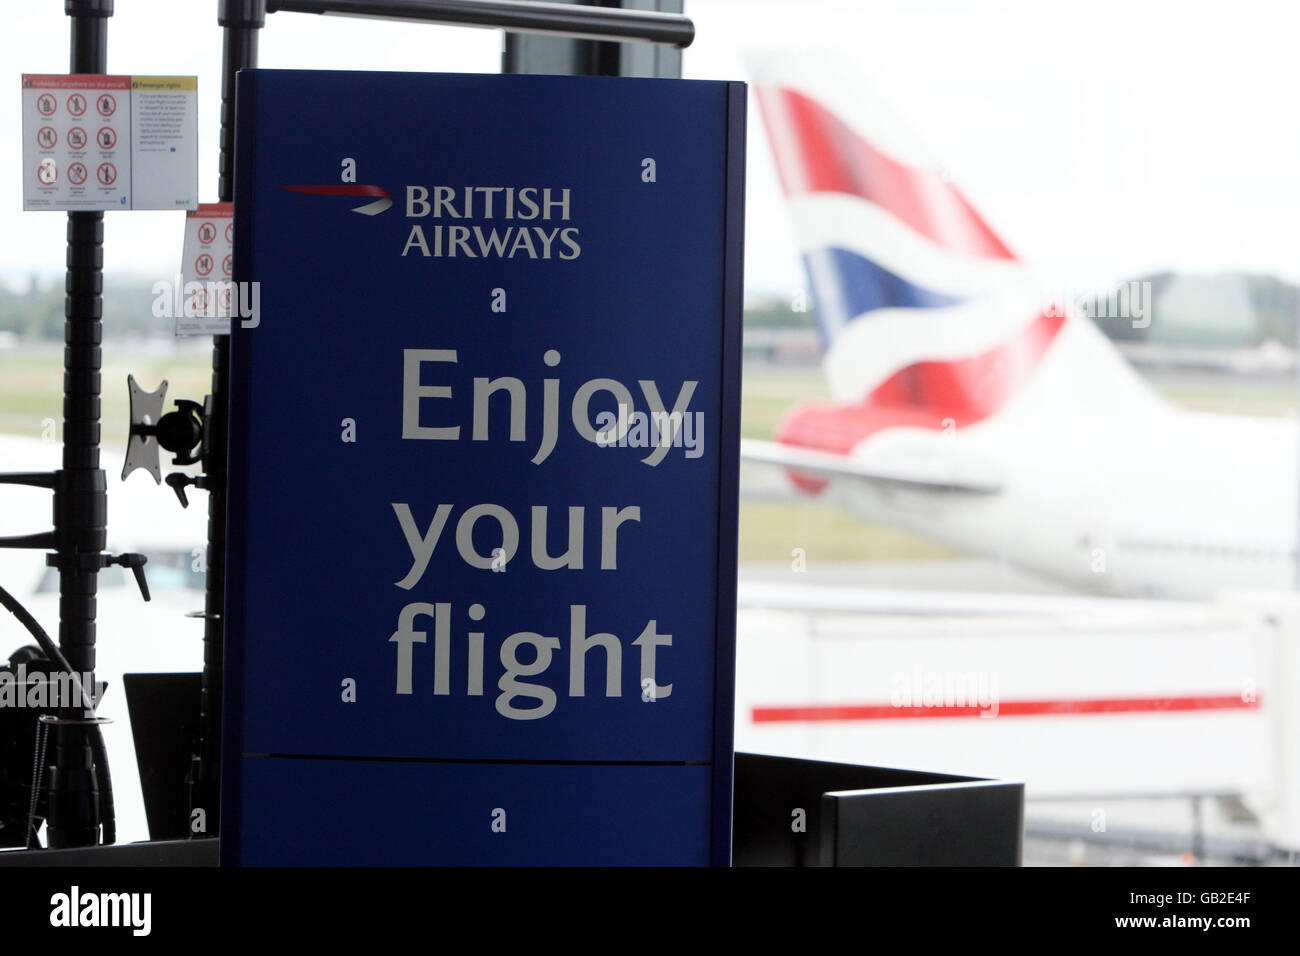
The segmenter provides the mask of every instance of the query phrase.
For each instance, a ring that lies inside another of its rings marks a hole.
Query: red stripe
[[[852,194],[878,205],[922,235],[950,249],[988,258],[1015,259],[1014,255],[979,216],[962,194],[936,171],[911,168],[875,148],[821,104],[791,89],[759,88],[759,106],[766,116],[771,110],[782,109],[794,133],[793,156],[778,148],[773,150],[785,193],[800,191]],[[797,163],[799,168],[787,168],[789,162]]]
[[[996,716],[1029,716],[1202,711],[1207,710],[1257,710],[1260,706],[1259,699],[1245,700],[1240,693],[1228,695],[1165,697],[1112,698],[1004,701],[997,703]],[[755,707],[752,713],[752,722],[812,722],[971,717],[978,717],[985,709],[978,705],[894,706],[890,704],[873,704],[861,705],[842,704],[838,705],[814,705]]]
[[[959,360],[921,361],[900,369],[873,390],[867,401],[869,405],[923,408],[931,410],[936,419],[953,418],[958,427],[975,423],[998,411],[1027,380],[1064,322],[1064,312],[1046,311],[1010,339],[979,355]],[[941,427],[937,419],[932,427]]]
[[[848,455],[862,440],[883,429],[902,426],[940,430],[947,427],[959,428],[975,424],[1000,410],[1032,373],[1065,321],[1063,313],[1046,310],[1009,340],[980,355],[958,360],[918,362],[900,369],[875,388],[862,403],[855,405],[797,405],[777,425],[776,439],[783,444]],[[826,485],[828,480],[790,471],[791,480],[804,491],[817,495]]]
[[[380,196],[386,198],[391,198],[386,190],[382,187],[374,185],[346,184],[333,184],[329,185],[311,185],[279,186],[278,188],[295,192],[316,195],[339,196]]]

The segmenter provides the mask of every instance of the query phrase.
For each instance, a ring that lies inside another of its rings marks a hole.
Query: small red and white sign
[[[101,127],[96,134],[96,144],[101,150],[108,151],[112,150],[116,147],[117,139],[117,132],[111,127]]]
[[[75,151],[79,151],[85,149],[87,142],[87,135],[85,130],[79,126],[74,126],[69,129],[67,135],[67,142],[70,149]]]
[[[40,161],[36,174],[38,182],[41,186],[52,186],[56,184],[58,179],[57,164],[52,158],[47,158]]]
[[[51,94],[45,93],[36,98],[36,107],[42,117],[51,117],[57,111],[57,99]]]
[[[68,112],[73,116],[82,116],[86,111],[87,104],[85,96],[80,93],[74,93],[68,96],[67,103]]]
[[[103,186],[111,186],[116,182],[117,176],[117,169],[113,163],[105,162],[98,166],[96,175],[98,183]]]
[[[187,213],[183,252],[181,280],[191,307],[177,317],[176,335],[213,334],[229,334],[231,307],[234,298],[231,283],[233,260],[231,240],[233,236],[233,205],[229,203],[200,204],[198,209]],[[193,308],[194,296],[190,283],[200,283],[205,293],[202,299],[202,308]],[[220,262],[220,272],[215,271]]]
[[[57,133],[51,126],[42,126],[37,133],[37,142],[39,147],[44,150],[51,150],[57,145],[58,139]]]
[[[68,180],[74,186],[80,186],[85,184],[87,177],[87,170],[84,164],[80,162],[74,162],[68,168]]]
[[[110,117],[116,112],[117,106],[117,100],[111,93],[103,93],[98,96],[96,102],[96,107],[99,114],[104,117]]]

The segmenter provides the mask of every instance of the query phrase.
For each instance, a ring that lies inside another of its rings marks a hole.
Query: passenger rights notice
[[[197,207],[197,80],[191,76],[22,75],[23,210],[96,211],[115,209],[191,209]]]

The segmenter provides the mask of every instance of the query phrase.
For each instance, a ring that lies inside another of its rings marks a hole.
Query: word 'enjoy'
[[[625,440],[629,429],[646,420],[641,413],[628,414],[635,406],[631,390],[615,379],[600,377],[586,381],[574,391],[570,404],[571,421],[578,436],[600,447],[636,445]],[[454,399],[452,385],[423,385],[421,377],[423,366],[432,363],[459,363],[456,349],[403,349],[402,438],[409,440],[461,440],[461,425],[425,425],[420,404],[428,399]],[[684,380],[670,411],[666,408],[655,380],[637,380],[652,420],[659,423],[653,450],[641,461],[653,467],[661,463],[671,447],[686,447],[685,457],[699,458],[702,453],[703,429],[696,419],[686,413],[699,381]],[[498,391],[506,394],[509,413],[509,442],[527,441],[527,389],[522,379],[511,375],[496,378],[474,377],[472,395],[472,441],[488,441],[490,400]],[[561,387],[560,378],[544,378],[542,398],[542,436],[531,463],[542,464],[555,448],[559,431],[559,399]],[[593,425],[590,404],[598,391],[611,394],[619,412],[602,411]],[[560,353],[552,348],[543,354],[543,362],[552,369],[561,362]],[[685,422],[690,421],[690,444],[686,444]]]

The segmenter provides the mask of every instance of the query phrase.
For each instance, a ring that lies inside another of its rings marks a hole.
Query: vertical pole
[[[93,675],[95,660],[97,578],[106,538],[106,483],[99,457],[100,425],[103,212],[69,212],[67,230],[62,470],[56,487],[56,559],[60,582],[60,649],[76,674]],[[99,843],[100,797],[88,725],[62,721],[54,729],[54,748],[48,774],[49,793],[48,844],[52,847],[90,846]],[[113,13],[113,0],[65,0],[65,14],[71,18],[70,73],[105,73],[107,60],[107,20]],[[83,715],[77,707],[67,707],[59,715],[69,722]]]
[[[620,43],[545,36],[535,36],[506,32],[502,66],[502,73],[535,73],[616,76],[620,75]],[[581,2],[585,5],[618,8],[622,6],[621,0],[558,0],[567,3]]]
[[[213,336],[211,404],[206,413],[209,431],[208,449],[203,465],[208,487],[208,538],[205,592],[204,662],[201,685],[200,743],[192,777],[191,804],[192,836],[216,836],[219,832],[219,786],[222,710],[227,499],[227,441],[230,341],[228,334]],[[257,64],[259,31],[265,24],[267,0],[220,0],[217,22],[224,29],[218,199],[225,203],[233,200],[234,122],[237,71]],[[202,810],[207,824],[203,830],[194,829],[195,810]]]
[[[1191,851],[1193,859],[1193,865],[1198,866],[1204,865],[1205,846],[1203,810],[1203,795],[1195,794],[1192,798],[1192,838]]]
[[[666,45],[577,39],[557,36],[520,34],[507,31],[503,47],[502,72],[559,75],[627,76],[681,78],[681,50]],[[563,3],[578,3],[582,5],[681,14],[684,0],[558,0]]]

